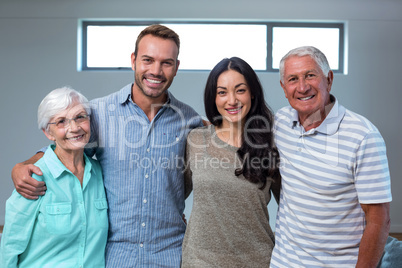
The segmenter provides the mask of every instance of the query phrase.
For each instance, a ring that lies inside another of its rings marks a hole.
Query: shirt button
[[[147,201],[145,198],[143,201],[144,204],[148,202]]]
[[[298,151],[301,152],[302,150],[302,148],[298,148]]]
[[[145,176],[145,178],[148,178],[149,177],[147,173]]]
[[[176,137],[176,141],[179,141],[179,139],[180,138]]]
[[[143,243],[140,243],[140,247],[142,248],[144,246]]]
[[[150,152],[150,148],[146,148],[148,149],[145,151]]]
[[[145,223],[140,224],[143,226],[141,227],[145,227]]]

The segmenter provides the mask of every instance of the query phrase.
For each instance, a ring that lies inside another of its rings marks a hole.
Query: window
[[[294,48],[302,46],[314,46],[321,50],[326,56],[331,68],[335,72],[343,72],[344,55],[343,50],[344,52],[343,24],[307,24],[283,23],[281,24],[273,24],[272,29],[272,66],[271,64],[272,70],[278,69],[280,60],[288,51]]]
[[[281,57],[288,51],[298,46],[307,45],[314,45],[326,54],[331,67],[336,72],[343,73],[344,43],[344,28],[342,23],[294,23],[252,22],[180,22],[170,21],[166,23],[159,21],[81,21],[81,27],[82,33],[81,38],[78,70],[131,70],[130,55],[134,50],[136,38],[141,31],[150,24],[159,23],[165,25],[178,33],[181,41],[180,54],[180,71],[191,70],[211,70],[217,62],[226,57],[237,56],[244,59],[257,71],[277,72]]]

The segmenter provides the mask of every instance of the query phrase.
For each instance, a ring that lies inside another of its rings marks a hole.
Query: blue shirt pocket
[[[97,222],[98,226],[104,228],[108,228],[108,216],[107,212],[108,206],[107,199],[105,198],[99,198],[101,199],[96,199],[95,198],[94,203],[96,210],[95,210]]]
[[[56,234],[65,234],[70,232],[71,226],[71,218],[72,206],[70,202],[65,202],[61,203],[53,203],[46,206],[46,227],[49,233]]]

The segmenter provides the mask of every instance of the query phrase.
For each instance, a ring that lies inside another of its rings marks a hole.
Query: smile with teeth
[[[312,95],[307,97],[301,98],[297,98],[300,100],[305,101],[310,99],[314,97],[316,95]]]
[[[225,110],[230,114],[235,114],[239,112],[242,108],[244,106],[239,106],[239,107],[228,109]]]
[[[154,80],[152,79],[146,78],[147,81],[151,83],[158,84],[162,83],[162,81],[158,80]]]
[[[84,134],[83,134],[79,136],[70,137],[72,138],[67,138],[67,140],[72,140],[73,141],[78,140],[84,137]]]

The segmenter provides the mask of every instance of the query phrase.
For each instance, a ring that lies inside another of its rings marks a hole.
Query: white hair
[[[282,59],[281,58],[279,72],[280,70],[280,78],[281,82],[283,82],[284,70],[285,61],[290,57],[294,56],[301,57],[306,56],[310,56],[318,65],[322,71],[326,78],[327,76],[328,78],[328,74],[330,70],[331,70],[325,54],[323,53],[318,49],[312,46],[302,46],[304,47],[300,47],[290,50]]]
[[[89,104],[88,99],[80,93],[72,88],[67,87],[63,87],[52,90],[41,102],[38,108],[38,125],[39,129],[47,130],[48,124],[51,119],[58,114],[64,111],[71,106],[74,102],[81,103],[89,116],[91,111]]]

